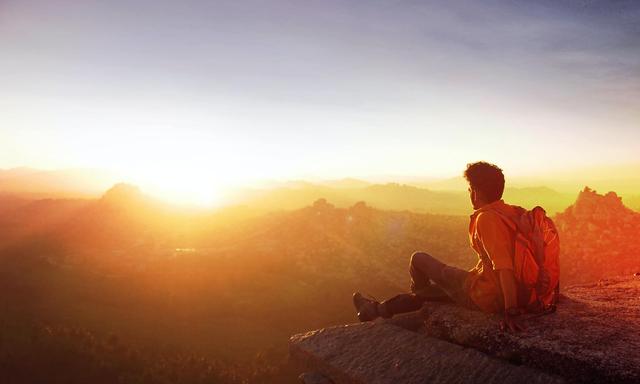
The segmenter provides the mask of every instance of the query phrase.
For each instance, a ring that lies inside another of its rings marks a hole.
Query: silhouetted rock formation
[[[118,183],[104,193],[100,200],[106,204],[110,204],[119,205],[137,203],[144,199],[141,190],[137,186],[129,184],[123,183]]]
[[[556,313],[527,320],[527,331],[516,334],[499,331],[499,317],[465,309],[451,304],[429,303],[419,312],[391,319],[331,328],[294,336],[290,340],[290,352],[292,360],[309,370],[319,371],[336,383],[515,382],[640,383],[640,311],[640,278],[631,276],[607,280],[590,286],[578,286],[567,289]]]
[[[640,232],[640,213],[634,211],[623,205],[622,199],[613,192],[601,195],[585,186],[574,204],[555,217],[555,221],[560,233],[561,245],[561,283],[567,284],[592,282],[604,277],[609,277],[624,274],[628,275],[640,271],[640,248],[636,240]]]

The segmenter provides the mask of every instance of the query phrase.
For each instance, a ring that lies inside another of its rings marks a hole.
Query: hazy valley
[[[469,205],[462,194],[395,185],[324,189],[306,186],[301,189],[276,189],[253,206],[239,206],[212,212],[179,209],[145,196],[135,187],[119,183],[98,199],[56,199],[36,200],[6,195],[0,199],[1,304],[6,314],[3,340],[10,340],[2,353],[10,353],[9,346],[28,342],[10,335],[23,333],[29,339],[41,334],[43,327],[70,327],[86,337],[117,338],[121,344],[142,348],[141,357],[167,350],[174,361],[182,354],[207,357],[223,373],[230,382],[252,378],[258,382],[289,379],[284,364],[287,337],[294,332],[355,321],[350,295],[357,289],[381,298],[408,288],[407,262],[412,251],[425,250],[462,269],[474,266],[476,259],[468,245],[467,233]],[[640,213],[625,207],[615,194],[599,195],[587,188],[555,217],[562,237],[562,285],[595,282],[601,277],[634,272],[639,266],[640,250],[632,241],[640,231]],[[526,190],[509,190],[505,199],[520,197],[528,208],[537,201],[552,201],[556,194],[542,187],[537,194]],[[66,364],[77,364],[72,346]],[[270,203],[276,208],[268,214],[261,211]],[[394,210],[377,209],[373,205],[390,205]],[[140,369],[150,369],[144,357]],[[169,374],[159,368],[154,368],[157,375]],[[58,335],[55,330],[52,343],[59,344]],[[327,200],[313,194],[327,192]],[[197,368],[181,366],[187,372]],[[98,360],[108,358],[97,352]],[[433,210],[439,214],[417,212]],[[306,204],[307,197],[316,201]]]

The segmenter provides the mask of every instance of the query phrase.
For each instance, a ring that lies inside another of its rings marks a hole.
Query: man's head
[[[468,164],[464,174],[465,179],[468,181],[469,185],[470,198],[474,209],[478,209],[485,205],[501,199],[504,189],[505,181],[502,169],[493,164],[482,161]]]

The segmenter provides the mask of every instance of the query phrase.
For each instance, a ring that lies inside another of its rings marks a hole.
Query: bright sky
[[[390,0],[254,0],[178,1],[148,0],[0,0],[0,168],[23,166],[42,168],[102,168],[115,171],[162,195],[205,201],[225,187],[260,179],[367,177],[386,175],[437,177],[459,174],[466,163],[480,159],[496,162],[511,174],[589,165],[640,161],[640,2],[628,1],[449,1],[443,2]]]

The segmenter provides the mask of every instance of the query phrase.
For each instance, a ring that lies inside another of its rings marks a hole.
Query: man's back
[[[504,221],[500,214],[510,217],[517,215],[519,207],[507,204],[502,200],[497,200],[475,211],[471,218],[469,229],[469,234],[471,246],[477,253],[479,259],[476,267],[472,270],[467,282],[467,288],[472,301],[483,310],[489,312],[497,312],[502,310],[504,306],[498,278],[494,271],[500,269],[513,270],[513,262],[515,235]]]

